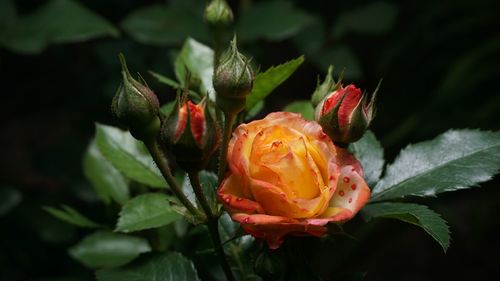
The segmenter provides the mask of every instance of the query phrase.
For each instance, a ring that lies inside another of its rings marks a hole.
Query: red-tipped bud
[[[178,98],[176,107],[164,123],[161,132],[161,137],[166,144],[169,150],[176,158],[178,164],[185,170],[202,169],[211,156],[219,146],[221,137],[221,132],[210,111],[207,107],[208,100],[204,100],[198,104],[195,104],[191,101],[187,101],[182,98]]]
[[[368,95],[361,92],[359,88],[352,84],[345,87],[341,86],[323,99],[316,108],[315,115],[316,121],[319,122],[323,129],[330,137],[334,142],[346,144],[359,140],[370,125],[375,115],[375,101],[377,89],[374,93],[369,101]]]

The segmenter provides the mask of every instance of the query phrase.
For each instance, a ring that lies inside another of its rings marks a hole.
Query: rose
[[[278,248],[286,235],[309,235],[320,236],[326,232],[325,225],[329,222],[342,222],[351,219],[369,199],[370,190],[363,179],[363,172],[358,161],[345,149],[335,146],[317,122],[304,120],[299,114],[284,112],[270,113],[263,119],[240,125],[235,131],[229,145],[227,158],[230,171],[219,188],[218,195],[234,221],[239,222],[244,230],[255,237],[266,240],[270,248]]]
[[[360,139],[369,126],[374,117],[374,104],[375,92],[372,96],[372,98],[368,103],[367,95],[363,93],[354,85],[352,84],[345,87],[341,85],[338,89],[326,96],[318,105],[315,112],[315,120],[319,122],[325,131],[332,139],[335,143],[348,143],[356,141]]]

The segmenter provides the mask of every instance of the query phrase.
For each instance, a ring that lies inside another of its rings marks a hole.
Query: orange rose
[[[218,195],[234,221],[239,222],[245,231],[257,238],[266,240],[270,248],[278,248],[282,242],[285,235],[309,235],[320,236],[326,232],[325,225],[329,222],[341,222],[349,220],[363,207],[370,197],[370,190],[363,178],[363,172],[358,161],[345,149],[335,146],[318,123],[304,120],[299,114],[284,112],[270,113],[263,119],[240,125],[234,132],[228,148],[228,163],[230,171],[219,188]]]

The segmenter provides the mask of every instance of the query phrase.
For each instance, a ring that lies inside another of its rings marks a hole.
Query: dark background
[[[120,23],[133,11],[162,1],[114,1],[80,0],[81,4],[106,19],[122,32],[119,37],[101,36],[75,43],[49,44],[37,52],[27,52],[10,47],[5,36],[0,40],[0,111],[0,273],[0,280],[92,280],[92,272],[71,259],[66,252],[67,247],[75,244],[84,233],[51,217],[42,210],[40,206],[64,203],[73,206],[92,217],[99,217],[104,210],[81,173],[81,157],[93,134],[95,121],[115,125],[110,112],[110,102],[120,80],[117,52],[124,52],[132,70],[141,72],[163,102],[171,100],[174,92],[147,74],[149,69],[173,77],[171,51],[181,46],[184,36],[166,43],[140,41]],[[491,130],[499,130],[500,93],[498,82],[500,75],[500,6],[498,1],[449,1],[385,1],[391,7],[387,13],[366,21],[373,22],[390,20],[388,26],[373,30],[348,30],[341,32],[336,26],[347,13],[378,2],[362,1],[291,1],[295,10],[308,16],[307,22],[282,36],[257,36],[248,39],[240,33],[240,46],[263,70],[305,53],[306,61],[295,74],[272,94],[266,103],[265,112],[276,111],[295,99],[307,99],[314,89],[319,74],[323,76],[329,63],[346,68],[346,83],[353,82],[362,89],[373,91],[380,78],[384,79],[379,94],[378,113],[372,129],[383,144],[390,163],[398,151],[409,143],[430,139],[450,128],[477,128]],[[336,237],[324,245],[312,239],[304,239],[315,268],[321,268],[326,281],[336,272],[367,271],[366,280],[485,280],[498,276],[500,256],[498,205],[500,198],[499,177],[479,187],[420,201],[440,213],[449,223],[452,233],[451,245],[446,255],[432,238],[419,228],[388,220],[374,221],[363,227],[359,218],[346,226],[359,240],[354,243],[346,238]],[[16,0],[17,18],[30,14],[42,6],[46,1]],[[230,1],[237,18],[259,1]],[[189,16],[200,18],[205,1],[185,1],[193,14]],[[202,43],[211,44],[209,34],[193,29]],[[32,34],[40,34],[45,28],[41,25],[32,30]],[[168,5],[178,5],[184,1],[166,1]],[[5,24],[0,36],[11,26]],[[278,15],[274,21],[285,21]],[[157,34],[169,31],[167,26]]]

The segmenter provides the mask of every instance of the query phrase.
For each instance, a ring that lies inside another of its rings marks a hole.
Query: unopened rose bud
[[[159,102],[156,96],[144,81],[138,81],[133,78],[128,70],[124,56],[121,53],[119,56],[122,67],[122,71],[123,81],[113,99],[112,104],[112,111],[119,122],[128,127],[131,133],[135,138],[143,141],[155,136],[158,132],[160,127],[160,120],[158,116],[159,108]]]
[[[191,101],[187,101],[183,98],[177,98],[176,107],[164,123],[161,130],[161,134],[162,140],[166,143],[169,150],[176,158],[178,164],[185,170],[202,169],[211,156],[219,146],[221,137],[221,131],[207,107],[207,100],[203,100],[200,104],[195,104]]]
[[[373,94],[369,102],[368,95],[364,94],[356,86],[351,84],[345,87],[341,86],[323,99],[323,101],[317,105],[315,115],[315,120],[320,123],[323,129],[335,143],[346,144],[359,140],[370,125],[375,115],[375,100],[377,89]]]
[[[334,68],[331,64],[328,69],[328,72],[323,82],[320,85],[319,80],[317,86],[312,96],[311,100],[313,107],[315,107],[329,94],[336,90],[340,85],[341,78],[340,80],[339,78],[339,83],[336,83],[333,77],[333,72]]]
[[[233,13],[231,9],[225,0],[212,0],[206,8],[205,11],[205,19],[209,26],[213,28],[223,28],[227,27],[231,25],[233,21]]]
[[[213,85],[217,95],[216,98],[216,102],[224,112],[238,112],[242,110],[245,104],[246,97],[251,91],[253,86],[254,74],[248,59],[238,51],[237,46],[236,37],[231,41],[230,46],[222,56],[214,71],[213,81]]]

